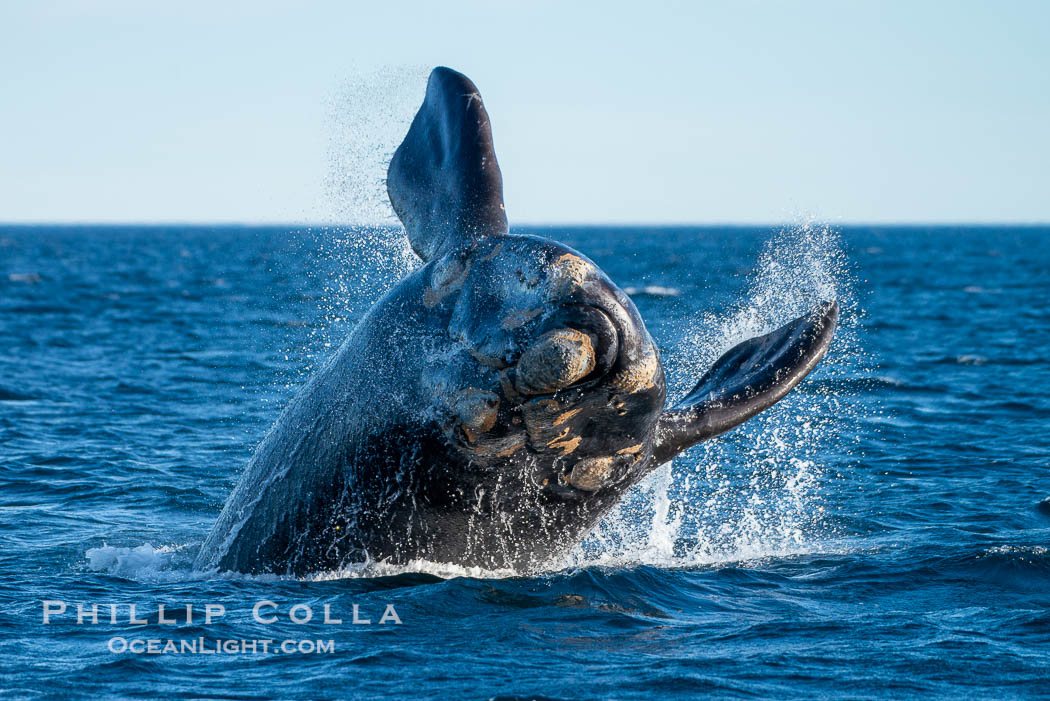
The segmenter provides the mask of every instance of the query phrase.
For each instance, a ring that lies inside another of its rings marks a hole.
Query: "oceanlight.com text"
[[[118,636],[109,639],[107,644],[108,650],[113,654],[167,655],[171,654],[218,655],[332,654],[335,650],[334,640],[314,640],[308,639],[279,641],[271,639],[216,639],[200,638],[176,640],[172,639],[160,639],[126,638]]]

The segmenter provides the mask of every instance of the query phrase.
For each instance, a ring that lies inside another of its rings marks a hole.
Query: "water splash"
[[[428,68],[424,66],[397,66],[356,73],[327,99],[328,168],[325,184],[329,221],[359,225],[379,225],[396,223],[386,192],[385,179],[389,161],[403,138],[424,96]]]
[[[667,568],[699,566],[825,551],[823,543],[836,536],[825,523],[822,489],[827,477],[818,460],[828,441],[848,440],[841,429],[857,416],[852,398],[855,382],[828,382],[800,387],[779,404],[727,435],[697,447],[651,473],[568,556],[552,562],[546,569],[557,571],[572,567],[653,565]],[[812,223],[805,223],[777,232],[765,245],[741,299],[726,311],[703,314],[669,356],[667,364],[669,395],[684,395],[715,359],[738,342],[767,332],[829,300],[838,299],[841,307],[839,327],[831,350],[816,372],[824,378],[852,380],[867,364],[856,338],[859,313],[852,289],[850,264],[833,229]],[[513,576],[513,572],[469,570],[451,564],[420,561],[401,566],[371,562],[316,576],[324,579],[365,577],[408,573],[495,578]],[[345,298],[359,282],[331,289],[333,302]],[[389,255],[377,249],[375,256]]]
[[[390,205],[386,189],[386,175],[390,159],[403,138],[422,99],[428,68],[424,66],[396,66],[354,74],[328,102],[328,172],[325,182],[326,197],[331,220],[338,223],[318,230],[317,251],[332,264],[337,274],[325,283],[321,304],[326,328],[346,320],[356,321],[382,293],[419,264]]]
[[[830,227],[813,222],[806,222],[779,230],[762,248],[755,270],[749,277],[746,294],[731,308],[721,313],[710,311],[704,314],[671,355],[668,394],[684,394],[691,389],[697,378],[723,353],[748,338],[768,332],[813,309],[821,302],[838,299],[841,307],[839,326],[833,348],[824,363],[837,362],[845,345],[855,345],[852,340],[856,323],[857,309],[850,282],[852,275],[849,260],[842,249],[839,235]]]
[[[308,275],[320,279],[321,295],[317,302],[319,318],[310,327],[305,339],[299,333],[289,342],[285,355],[304,358],[294,377],[285,379],[288,387],[300,384],[344,341],[358,320],[385,291],[420,264],[388,202],[385,180],[389,162],[421,102],[429,68],[418,66],[395,66],[357,73],[327,99],[328,169],[324,183],[325,203],[320,219],[329,224],[300,232],[300,244],[309,263]]]
[[[826,476],[817,459],[825,442],[840,439],[841,425],[852,421],[856,414],[848,390],[829,385],[822,389],[799,388],[779,404],[729,434],[698,446],[658,469],[632,491],[560,565],[569,566],[650,564],[665,567],[685,567],[818,551],[832,534],[825,523],[822,489]],[[706,369],[725,351],[750,337],[764,334],[826,301],[838,298],[841,308],[840,323],[832,349],[816,372],[824,377],[853,376],[866,364],[855,335],[859,315],[851,284],[851,270],[837,234],[828,227],[808,222],[778,231],[764,247],[744,295],[735,306],[720,314],[708,312],[668,355],[668,390],[672,399],[689,391]]]
[[[352,564],[340,569],[310,575],[307,579],[311,581],[326,581],[346,579],[363,579],[411,574],[425,574],[446,579],[462,578],[481,579],[503,579],[520,576],[518,572],[511,569],[490,569],[474,566],[466,567],[458,564],[437,562],[423,559],[415,559],[403,564],[395,564],[372,561]]]

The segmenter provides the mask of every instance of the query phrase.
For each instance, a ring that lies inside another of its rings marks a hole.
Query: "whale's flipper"
[[[404,140],[394,154],[388,170],[387,189],[393,208],[404,225],[413,249],[426,261],[451,247],[487,234],[506,233],[508,225],[503,202],[502,178],[493,147],[489,118],[477,88],[466,76],[445,67],[437,67],[430,75],[424,101],[416,115]]]
[[[688,395],[678,404],[662,413],[658,423],[653,465],[660,465],[695,444],[731,429],[779,401],[809,373],[824,355],[830,345],[837,323],[839,308],[837,302],[830,302],[770,333],[741,343],[722,355]]]

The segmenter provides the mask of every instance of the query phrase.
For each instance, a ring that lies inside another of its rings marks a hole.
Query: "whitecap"
[[[987,363],[987,358],[979,355],[961,355],[956,358],[956,363],[964,365],[981,365]]]
[[[668,297],[672,296],[676,297],[681,295],[681,291],[677,288],[657,285],[647,285],[643,286],[628,286],[624,288],[624,292],[630,296],[647,295],[651,296]]]
[[[87,550],[86,555],[89,569],[128,579],[139,579],[143,577],[151,578],[170,567],[173,555],[179,548],[171,546],[154,547],[149,542],[136,547],[117,547],[105,545]]]
[[[7,276],[10,282],[19,282],[27,284],[35,284],[41,282],[42,280],[41,276],[36,273],[11,273]]]

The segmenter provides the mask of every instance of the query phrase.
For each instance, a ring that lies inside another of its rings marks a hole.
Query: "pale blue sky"
[[[491,114],[511,222],[780,222],[809,214],[832,222],[971,221],[1050,221],[1050,2],[506,2],[251,2],[247,3],[108,1],[61,2],[4,0],[0,7],[0,221],[291,221],[375,218],[378,165],[422,98],[426,66],[445,64],[465,72],[478,84]]]

